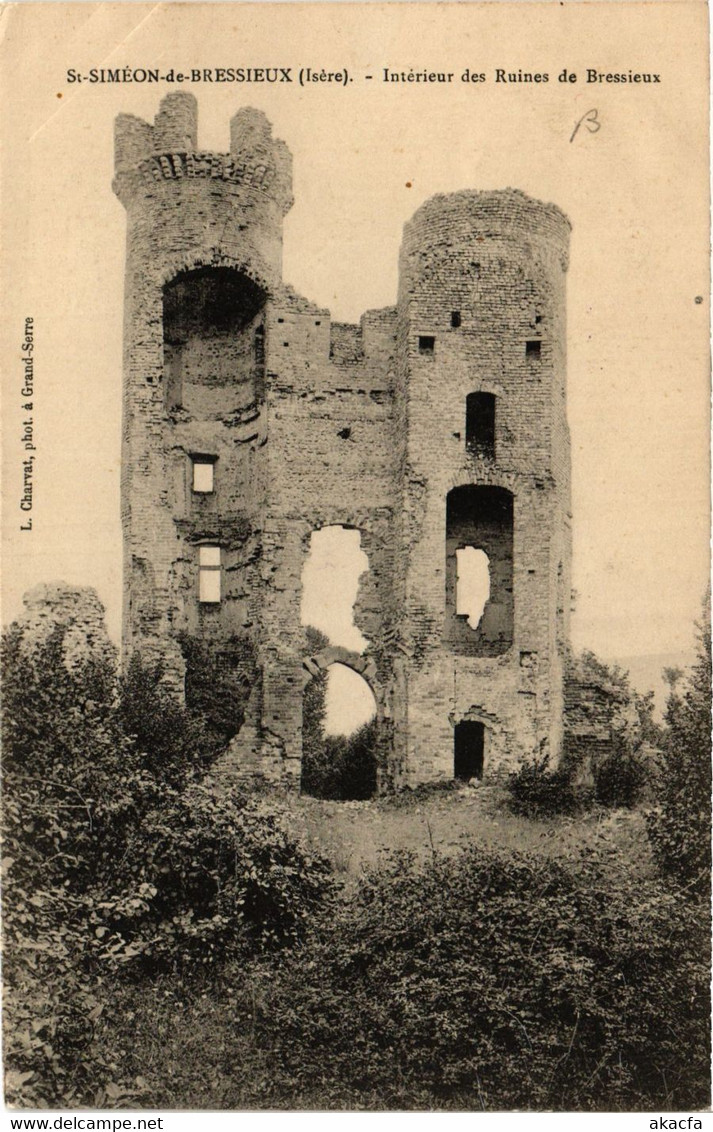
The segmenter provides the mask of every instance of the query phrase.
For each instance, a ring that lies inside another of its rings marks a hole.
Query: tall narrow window
[[[192,492],[200,494],[208,494],[214,492],[214,476],[215,458],[207,456],[192,456]]]
[[[490,393],[477,392],[468,395],[466,401],[466,448],[475,455],[490,459],[495,459],[495,396]]]
[[[213,604],[221,602],[221,549],[217,546],[204,546],[199,547],[199,599],[201,603]]]

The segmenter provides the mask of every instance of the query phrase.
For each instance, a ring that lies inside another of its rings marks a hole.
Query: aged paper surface
[[[339,322],[357,323],[363,312],[395,304],[402,228],[421,204],[437,193],[512,188],[562,209],[572,226],[567,292],[567,412],[572,438],[573,644],[628,667],[641,690],[658,686],[662,664],[688,663],[709,571],[709,256],[707,8],[703,2],[672,3],[244,4],[10,4],[2,11],[3,55],[2,197],[4,310],[3,327],[3,624],[21,614],[23,593],[40,583],[60,580],[97,589],[115,642],[121,633],[122,555],[120,512],[122,371],[126,214],[112,190],[115,117],[128,113],[151,123],[165,94],[180,90],[198,98],[198,150],[227,153],[230,118],[244,105],[263,111],[294,156],[294,203],[284,223],[283,279]]]

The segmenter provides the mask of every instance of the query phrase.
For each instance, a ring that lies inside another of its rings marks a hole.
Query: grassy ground
[[[481,784],[408,792],[392,797],[362,802],[326,802],[303,796],[288,798],[292,829],[329,858],[338,874],[354,881],[365,867],[376,864],[383,851],[407,850],[422,858],[436,851],[447,854],[455,852],[465,839],[490,848],[498,848],[556,856],[571,856],[582,850],[595,850],[610,854],[613,866],[650,876],[651,863],[642,814],[636,811],[599,809],[574,817],[559,817],[546,820],[531,820],[511,813],[506,807],[504,787]]]
[[[106,1038],[115,1051],[117,1076],[136,1083],[135,1091],[120,1097],[97,1097],[97,1103],[113,1107],[216,1110],[275,1107],[274,1069],[269,1052],[258,1048],[253,1040],[254,1022],[273,974],[256,966],[249,971],[225,971],[219,985],[187,987],[170,978],[139,990],[118,987],[116,1017],[104,1020]],[[608,858],[611,869],[647,877],[652,871],[642,815],[635,811],[595,811],[575,817],[535,821],[511,814],[506,807],[501,786],[462,786],[447,789],[425,790],[367,802],[337,803],[296,796],[287,801],[291,828],[331,860],[348,897],[364,868],[376,863],[385,850],[407,850],[425,858],[433,852],[454,853],[465,838],[489,848],[513,849],[550,856],[575,856],[581,851],[594,850]],[[284,1108],[321,1107],[318,1083],[313,1097],[288,1096]],[[359,1098],[358,1107],[381,1108],[381,1098]]]

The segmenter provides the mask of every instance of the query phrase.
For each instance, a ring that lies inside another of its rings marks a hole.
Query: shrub
[[[519,770],[508,777],[509,808],[515,813],[525,816],[539,818],[576,813],[591,802],[591,793],[587,788],[573,786],[568,768],[564,766],[553,771],[549,770],[549,756],[545,755],[523,763]]]
[[[293,957],[263,1007],[258,1033],[261,1049],[269,1051],[276,1079],[264,1102],[291,1096],[291,1106],[559,1110],[694,1109],[708,1105],[708,990],[706,918],[692,905],[684,906],[656,883],[616,879],[593,859],[570,864],[490,852],[478,845],[453,858],[438,858],[421,872],[410,857],[397,856],[370,877],[342,913],[322,921],[307,945]]]
[[[319,743],[310,745],[303,763],[302,786],[304,792],[323,799],[340,800],[363,800],[372,797],[376,790],[378,727],[375,719],[349,736],[322,735]]]
[[[597,801],[606,806],[613,807],[633,808],[641,799],[648,777],[647,768],[641,758],[625,744],[619,744],[615,750],[594,767],[595,795]]]
[[[661,774],[658,781],[659,805],[647,814],[647,830],[655,860],[663,873],[690,894],[708,899],[710,892],[711,825],[711,681],[710,602],[708,598],[699,630],[698,658],[680,695],[673,684],[666,712]]]
[[[117,725],[122,735],[131,740],[137,756],[136,764],[160,781],[178,787],[183,783],[197,778],[213,761],[226,742],[217,740],[207,720],[197,712],[191,712],[165,684],[165,672],[161,663],[146,663],[139,652],[134,652],[118,681],[118,694],[116,706]]]
[[[194,785],[181,792],[165,790],[158,806],[144,817],[117,869],[113,889],[98,906],[95,934],[102,934],[100,954],[115,965],[154,975],[166,971],[216,968],[228,960],[295,944],[304,933],[306,922],[332,888],[330,868],[321,857],[309,853],[287,833],[278,807],[221,786],[219,797],[204,786]]]
[[[179,639],[186,664],[185,687],[185,701],[187,714],[199,720],[212,740],[212,747],[223,749],[238,732],[243,723],[247,704],[251,690],[259,678],[254,645],[247,635],[234,635],[216,647],[216,642],[184,633]]]
[[[119,975],[137,978],[165,970],[217,969],[228,956],[253,954],[292,944],[301,937],[307,917],[331,889],[327,864],[307,852],[284,831],[278,811],[234,793],[216,798],[197,783],[211,749],[203,728],[164,688],[160,666],[145,666],[135,657],[121,681],[109,661],[90,658],[67,667],[63,645],[66,628],[59,624],[41,643],[26,643],[18,626],[3,638],[4,843],[5,1051],[9,1102],[43,1108],[136,1097],[132,1083],[118,1081],[94,1033],[112,980]]]

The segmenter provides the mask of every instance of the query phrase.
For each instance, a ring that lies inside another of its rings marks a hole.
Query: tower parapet
[[[458,256],[492,241],[508,243],[521,250],[556,256],[563,271],[568,269],[570,224],[564,213],[555,205],[535,200],[517,189],[488,191],[466,190],[449,194],[437,194],[425,202],[405,225],[402,249],[402,263],[407,265],[412,257]]]
[[[131,217],[135,215],[139,221],[152,217],[151,241],[166,245],[158,250],[170,254],[171,244],[181,245],[196,243],[201,228],[209,233],[212,245],[222,244],[228,256],[237,230],[241,247],[255,234],[256,270],[268,283],[270,276],[278,277],[281,269],[282,219],[293,203],[291,155],[284,142],[273,138],[270,125],[262,112],[245,107],[233,117],[230,130],[230,152],[221,153],[199,150],[197,139],[197,107],[194,95],[177,91],[164,97],[153,125],[131,115],[118,115],[115,126],[115,177],[112,187]],[[192,220],[196,221],[193,234],[189,229]]]

